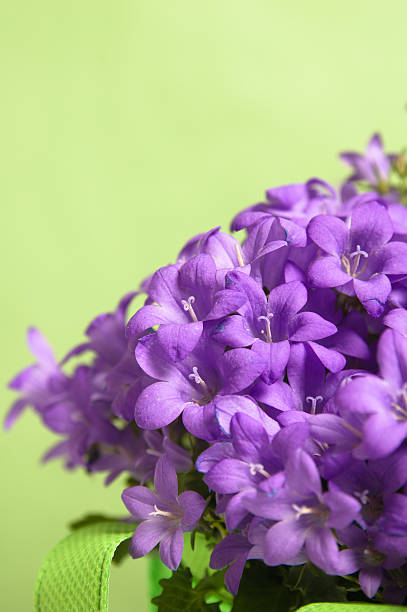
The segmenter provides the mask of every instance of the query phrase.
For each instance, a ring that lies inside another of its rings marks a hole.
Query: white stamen
[[[293,504],[292,507],[296,512],[296,519],[300,518],[301,515],[307,514],[311,514],[315,512],[314,509],[307,506],[298,506],[297,504]]]
[[[188,300],[181,300],[182,306],[183,304],[184,311],[189,312],[191,319],[195,322],[199,321],[198,320],[198,319],[195,312],[193,306],[194,301],[195,303],[195,298],[193,295],[188,297]]]
[[[209,393],[209,390],[205,382],[200,376],[198,370],[198,369],[195,365],[192,369],[192,373],[189,374],[189,379],[193,380],[195,383],[201,385],[205,392],[205,393]]]
[[[261,464],[257,464],[251,463],[250,465],[249,463],[250,470],[250,474],[254,476],[258,473],[259,473],[265,477],[268,478],[270,477],[270,474],[265,470],[263,465]]]
[[[354,263],[352,274],[352,276],[359,275],[363,270],[363,269],[358,272],[359,265],[361,256],[365,257],[367,259],[369,254],[365,251],[361,249],[360,245],[358,244],[355,251],[350,254],[351,259],[355,258]]]
[[[362,250],[361,249],[360,245],[358,244],[356,248],[356,251],[352,252],[350,255],[351,258],[359,256],[359,259],[361,255],[362,256],[367,258],[368,257],[368,253],[366,251]]]
[[[341,382],[339,387],[342,388],[348,384],[352,380],[357,377],[365,376],[366,375],[362,372],[356,372],[344,378]]]
[[[238,243],[235,244],[235,249],[238,262],[240,267],[242,267],[245,265],[243,255],[240,244]]]
[[[262,315],[257,318],[259,322],[260,321],[264,320],[265,324],[266,330],[262,330],[261,333],[266,336],[266,340],[268,343],[272,343],[271,326],[270,321],[272,317],[273,319],[273,313],[269,313],[266,315]]]
[[[156,505],[154,505],[154,507],[155,511],[149,513],[149,515],[154,516],[161,516],[174,517],[174,514],[170,512],[158,509]]]
[[[322,401],[323,399],[323,397],[322,396],[318,396],[312,397],[314,396],[309,396],[305,398],[307,402],[311,402],[311,414],[315,415],[316,411],[316,408],[318,401]]]
[[[160,457],[163,453],[159,451],[154,449],[148,448],[146,451],[147,454],[154,456]]]
[[[363,505],[369,502],[369,498],[368,495],[369,491],[370,490],[366,489],[361,492],[356,491],[354,492],[354,496],[360,499],[360,500]]]

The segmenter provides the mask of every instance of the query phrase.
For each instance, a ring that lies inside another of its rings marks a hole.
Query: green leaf
[[[300,608],[297,612],[402,612],[405,607],[389,605],[372,604],[362,603],[313,603]]]
[[[192,574],[193,578],[200,580],[205,576],[209,566],[209,561],[213,547],[209,547],[204,535],[200,533],[192,532],[196,533],[194,543],[194,547],[192,547],[190,535],[185,533],[184,540],[184,545],[182,563],[184,566],[189,568]]]
[[[184,612],[219,612],[219,607],[218,603],[206,603],[205,599],[209,585],[199,583],[194,589],[192,585],[192,575],[190,569],[181,566],[177,571],[172,574],[171,578],[161,580],[160,583],[163,589],[161,595],[153,599],[152,603],[158,606],[158,612],[178,612],[181,610]]]
[[[79,529],[86,526],[92,525],[97,523],[108,522],[108,523],[117,522],[117,518],[113,517],[109,517],[105,515],[99,514],[88,514],[83,517],[72,522],[68,526],[71,531]]]
[[[328,575],[311,564],[304,564],[306,565],[290,567],[287,573],[287,577],[285,581],[286,586],[292,590],[297,590],[301,592],[303,604],[318,602],[347,602],[347,590],[338,584],[338,577]]]
[[[129,555],[129,539],[125,540],[119,544],[114,553],[113,560],[112,558],[112,563],[116,565],[120,565]]]
[[[131,524],[115,521],[108,522],[104,520],[103,522],[89,524],[83,527],[77,528],[54,548],[47,557],[38,575],[35,593],[35,611],[40,612],[71,612],[75,610],[85,610],[95,612],[107,612],[108,606],[108,593],[110,568],[113,555],[119,544],[132,536],[135,526]]]
[[[289,612],[296,609],[302,603],[299,599],[299,594],[292,591],[284,585],[279,568],[272,568],[259,561],[250,561],[246,566],[240,585],[238,593],[235,598],[233,603],[232,612],[247,612],[250,610],[273,612]]]

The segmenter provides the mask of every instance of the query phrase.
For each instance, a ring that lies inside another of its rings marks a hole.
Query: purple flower
[[[354,173],[347,181],[366,181],[371,185],[382,189],[388,181],[391,169],[391,162],[395,155],[385,155],[382,142],[380,135],[376,133],[371,138],[367,146],[365,156],[355,152],[344,152],[340,154],[340,158],[353,169]]]
[[[182,265],[178,264],[168,266],[157,271],[153,277],[149,289],[149,298],[157,304],[148,304],[138,310],[129,322],[127,330],[129,336],[138,336],[156,325],[160,326],[157,333],[157,337],[162,351],[173,361],[183,361],[196,346],[203,332],[203,322],[220,318],[240,307],[245,298],[236,292],[221,290],[222,286],[218,285],[216,278],[216,265],[214,260],[210,255],[201,254],[196,256]]]
[[[216,264],[216,280],[223,286],[224,277],[227,271],[238,268],[248,273],[250,272],[250,261],[244,257],[240,243],[233,237],[229,234],[220,231],[220,226],[211,230],[205,234],[201,234],[191,239],[183,248],[178,256],[178,262],[182,263],[201,253],[205,253],[212,256]]]
[[[204,510],[206,502],[196,491],[186,491],[178,495],[177,475],[173,466],[169,459],[165,456],[160,457],[155,468],[154,481],[155,493],[146,487],[138,486],[125,489],[122,495],[122,500],[134,519],[143,521],[135,530],[130,547],[130,553],[133,558],[138,558],[144,556],[160,543],[159,551],[162,562],[172,570],[176,570],[181,562],[183,547],[183,533],[193,531],[197,525]]]
[[[233,595],[237,594],[240,582],[247,559],[250,557],[250,551],[254,548],[246,537],[238,533],[234,533],[229,535],[216,545],[212,553],[210,561],[210,566],[212,569],[219,570],[229,565],[225,575],[225,583],[227,588]]]
[[[273,498],[267,493],[248,494],[244,502],[248,510],[257,516],[277,521],[269,530],[266,537],[264,551],[264,561],[270,565],[291,564],[304,546],[309,560],[329,574],[343,574],[352,573],[358,568],[348,551],[339,551],[337,542],[332,530],[345,527],[351,524],[359,512],[360,504],[355,498],[342,492],[338,487],[330,487],[328,492],[323,493],[319,472],[312,458],[300,448],[289,458],[285,471],[286,483]]]
[[[353,554],[358,561],[360,567],[359,580],[362,590],[368,598],[373,598],[380,586],[383,578],[383,569],[392,569],[399,568],[404,562],[403,558],[393,553],[386,555],[375,549],[374,544],[374,539],[370,533],[354,525],[336,531],[341,542],[351,548]]]
[[[266,365],[260,378],[269,385],[279,379],[283,374],[290,357],[290,347],[292,343],[306,342],[328,368],[342,369],[345,364],[344,358],[335,353],[336,358],[332,359],[333,352],[318,345],[314,341],[336,333],[337,327],[314,312],[301,312],[307,301],[307,289],[300,281],[293,281],[274,288],[267,298],[259,284],[251,278],[235,270],[228,274],[226,279],[233,292],[241,292],[247,299],[240,309],[241,315],[233,315],[221,321],[216,328],[213,335],[214,339],[225,346],[237,347],[252,346],[252,350],[262,356]]]
[[[356,295],[371,316],[378,317],[382,314],[391,289],[391,283],[387,275],[407,274],[407,244],[402,242],[391,242],[393,227],[390,217],[383,206],[374,202],[364,202],[354,207],[349,221],[350,226],[340,219],[329,215],[320,215],[312,219],[308,227],[308,236],[325,254],[310,265],[308,272],[311,281],[315,287],[336,287],[342,292],[348,295]]]
[[[43,335],[36,328],[29,328],[27,335],[27,343],[31,353],[37,358],[38,363],[23,370],[8,383],[10,389],[20,392],[22,396],[14,402],[6,417],[4,425],[6,429],[10,428],[26,407],[31,406],[41,413],[47,406],[56,402],[65,395],[69,380],[63,373],[55,359],[52,349]]]
[[[337,198],[334,188],[326,182],[314,178],[303,184],[292,184],[266,190],[267,203],[260,203],[250,207],[239,213],[232,221],[231,228],[234,232],[244,228],[249,228],[266,216],[278,216],[288,236],[294,231],[294,223],[304,227],[312,217],[318,214],[325,213],[333,214],[338,206]],[[296,246],[305,246],[305,241],[302,245],[297,242]],[[292,242],[288,237],[288,243]]]
[[[348,423],[351,418],[358,419],[359,423],[357,427],[360,437],[360,444],[355,448],[354,455],[360,458],[376,458],[385,457],[397,449],[407,436],[407,339],[394,330],[386,330],[381,336],[378,347],[378,359],[380,370],[384,380],[374,376],[365,376],[354,379],[341,389],[336,399],[340,414]]]
[[[154,429],[162,427],[172,422],[182,413],[185,427],[194,435],[212,441],[223,435],[215,418],[215,409],[218,402],[234,402],[235,395],[243,391],[256,380],[264,368],[264,359],[255,352],[245,348],[234,349],[224,353],[222,348],[208,337],[204,335],[193,352],[184,360],[174,363],[162,353],[157,335],[153,334],[140,339],[136,349],[137,361],[146,373],[157,381],[143,390],[136,403],[135,416],[137,424],[144,429]],[[240,398],[241,402],[252,405],[253,401],[248,398]]]
[[[231,418],[230,431],[233,450],[227,445],[217,445],[215,451],[208,449],[197,461],[197,469],[201,471],[207,471],[204,480],[209,488],[219,493],[233,495],[226,507],[226,523],[229,530],[235,529],[246,516],[247,511],[241,501],[242,494],[256,487],[263,479],[268,479],[281,468],[281,464],[272,452],[271,443],[271,437],[262,425],[251,417],[242,413],[238,413]],[[214,464],[207,472],[208,456]],[[275,487],[281,479],[277,477],[275,481]]]
[[[63,363],[67,361],[73,356],[77,356],[88,350],[94,351],[97,357],[95,365],[99,368],[108,368],[118,363],[126,352],[127,348],[127,340],[125,336],[126,314],[130,303],[137,294],[137,292],[130,292],[121,299],[116,309],[113,313],[104,313],[98,316],[90,323],[85,332],[90,341],[81,344],[73,348],[64,358]]]

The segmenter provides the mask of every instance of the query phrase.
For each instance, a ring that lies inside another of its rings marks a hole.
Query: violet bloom
[[[179,254],[177,259],[178,263],[183,263],[188,260],[199,254],[204,253],[212,256],[216,264],[216,279],[223,287],[224,276],[230,270],[241,267],[241,271],[250,273],[250,260],[246,259],[244,255],[239,241],[229,234],[224,232],[220,231],[220,226],[209,231],[205,234],[198,235],[188,241]]]
[[[218,439],[223,436],[215,417],[215,409],[218,403],[236,403],[235,394],[242,392],[256,380],[264,368],[264,359],[255,352],[245,348],[229,350],[225,354],[220,346],[204,334],[196,348],[186,359],[175,363],[166,357],[160,349],[160,344],[156,334],[141,338],[136,349],[136,359],[145,372],[157,381],[145,389],[138,398],[135,410],[135,418],[138,425],[144,429],[156,429],[172,423],[182,412],[185,427],[195,436],[209,441]],[[252,405],[253,401],[248,398],[240,397],[238,401]]]
[[[96,360],[95,364],[100,370],[110,368],[119,362],[126,353],[128,343],[125,335],[126,319],[127,310],[131,302],[137,294],[137,292],[130,292],[121,299],[115,311],[98,315],[88,326],[85,332],[89,339],[88,341],[73,348],[66,356],[62,362],[65,362],[72,357],[79,355],[88,350],[93,351],[96,355]]]
[[[268,531],[264,547],[264,559],[266,564],[271,565],[291,564],[292,559],[296,558],[304,546],[309,560],[328,574],[344,574],[353,573],[358,567],[348,551],[339,551],[337,542],[332,530],[345,527],[351,524],[359,512],[360,504],[355,498],[342,492],[338,487],[333,487],[327,492],[323,493],[319,472],[312,458],[299,448],[289,459],[285,471],[286,483],[273,498],[267,493],[248,493],[244,502],[248,510],[257,516],[271,519],[277,521]]]
[[[178,472],[188,472],[192,467],[192,461],[189,453],[170,439],[167,434],[163,435],[158,431],[140,431],[137,436],[132,425],[129,425],[121,431],[117,446],[111,447],[105,446],[101,455],[91,466],[91,472],[108,471],[109,473],[105,480],[105,485],[109,484],[121,474],[127,472],[142,484],[153,477],[156,464],[159,458],[166,454]]]
[[[382,205],[372,201],[357,205],[353,210],[349,221],[350,226],[340,219],[329,215],[321,215],[313,218],[308,227],[309,238],[324,251],[324,255],[311,264],[308,271],[309,277],[315,287],[336,287],[343,293],[356,296],[371,316],[378,317],[383,313],[386,302],[391,290],[391,282],[387,275],[407,274],[407,244],[400,242],[390,242],[393,235],[393,225],[388,213]]]
[[[336,193],[333,187],[320,179],[313,178],[303,184],[292,184],[266,190],[267,203],[259,203],[248,208],[239,213],[232,221],[231,228],[235,232],[244,228],[248,228],[261,219],[270,215],[279,217],[288,237],[298,231],[293,227],[294,225],[305,226],[312,217],[318,214],[325,213],[333,214],[339,205]],[[301,245],[297,243],[296,246],[305,246],[305,242]],[[288,238],[288,242],[292,241]]]
[[[183,533],[193,531],[197,525],[205,508],[206,502],[196,491],[186,491],[178,495],[178,485],[176,472],[170,460],[165,455],[160,457],[155,468],[154,481],[155,493],[147,487],[137,486],[125,489],[122,494],[122,499],[135,521],[142,521],[135,531],[130,544],[130,553],[133,558],[141,558],[149,552],[160,542],[159,552],[162,561],[170,570],[176,570],[181,562],[183,547]]]
[[[282,466],[273,454],[271,448],[271,437],[262,425],[251,417],[242,413],[238,413],[232,417],[230,427],[233,451],[226,444],[224,450],[219,444],[216,449],[217,461],[207,472],[204,480],[210,489],[223,494],[232,494],[233,496],[228,503],[225,514],[228,529],[235,529],[248,513],[241,501],[242,494],[251,489],[256,488],[258,484],[265,479],[270,479]],[[197,469],[204,472],[209,458],[214,458],[213,448],[206,451],[197,459]],[[281,479],[277,476],[273,485],[277,486]]]
[[[387,555],[375,549],[372,534],[354,525],[338,530],[337,534],[341,542],[351,549],[360,566],[359,580],[362,590],[368,598],[373,598],[377,592],[382,582],[383,576],[383,569],[395,569],[400,567],[404,564],[404,559],[398,555],[391,552]]]
[[[246,301],[240,310],[241,315],[232,315],[219,323],[213,334],[214,339],[225,346],[237,347],[252,346],[252,350],[263,357],[265,364],[261,377],[265,383],[270,384],[279,379],[284,372],[290,356],[290,345],[297,342],[307,342],[310,348],[327,367],[336,371],[342,369],[345,364],[345,359],[337,353],[319,345],[313,341],[336,333],[337,327],[314,312],[300,312],[307,302],[307,289],[300,281],[293,281],[279,286],[272,290],[267,299],[260,285],[255,280],[235,270],[226,276],[227,285],[235,292],[240,291],[246,296]]]
[[[6,417],[4,425],[5,429],[11,428],[14,423],[26,407],[31,406],[41,413],[48,405],[53,404],[65,396],[70,380],[65,376],[55,358],[51,347],[43,335],[35,328],[29,328],[27,335],[27,343],[31,352],[36,358],[38,363],[26,368],[10,381],[9,388],[21,393],[21,397],[15,401]]]
[[[335,393],[345,379],[355,374],[355,370],[343,370],[339,372],[326,374],[326,369],[321,361],[312,349],[305,343],[298,343],[291,347],[290,356],[287,367],[288,384],[280,380],[269,386],[262,381],[258,382],[250,391],[250,395],[259,402],[273,408],[274,412],[270,413],[277,418],[280,412],[299,410],[312,414],[337,411],[334,401]]]
[[[98,380],[93,369],[83,365],[77,367],[70,381],[65,395],[44,407],[41,413],[43,423],[52,431],[67,437],[51,449],[45,456],[45,460],[62,456],[66,457],[66,464],[69,469],[81,464],[91,471],[91,465],[94,459],[93,450],[99,457],[97,447],[106,445],[113,446],[118,445],[120,438],[120,431],[110,422],[111,412],[111,405],[109,400],[104,398],[102,393],[97,384]]]
[[[225,575],[225,584],[227,588],[233,595],[237,594],[240,582],[247,559],[250,558],[250,553],[253,547],[247,538],[243,534],[232,533],[227,536],[220,542],[216,545],[211,554],[210,565],[211,569],[219,570],[229,565]]]
[[[354,453],[357,457],[374,459],[386,456],[396,450],[407,436],[407,339],[395,331],[389,329],[384,332],[379,341],[377,357],[383,379],[370,375],[359,377],[351,381],[339,391],[336,400],[341,416],[349,422],[352,417],[359,420],[358,429],[361,443],[355,448]]]
[[[391,169],[391,162],[395,155],[385,155],[381,138],[379,134],[375,133],[370,140],[366,149],[365,156],[355,152],[344,152],[340,154],[340,158],[348,165],[352,168],[354,173],[347,181],[359,181],[364,180],[381,191],[385,189],[388,181]]]
[[[243,301],[242,296],[236,293],[223,290],[218,284],[216,278],[216,265],[214,259],[208,254],[199,254],[182,265],[176,264],[162,268],[155,273],[149,287],[149,297],[155,304],[150,303],[142,307],[129,321],[127,329],[128,336],[138,336],[156,325],[160,326],[157,333],[157,337],[162,351],[173,361],[182,361],[195,348],[203,332],[203,322],[220,318],[240,307]]]

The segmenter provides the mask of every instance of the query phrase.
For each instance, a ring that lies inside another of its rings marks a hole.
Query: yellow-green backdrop
[[[0,10],[1,52],[0,136],[1,250],[1,410],[3,415],[13,395],[4,389],[7,380],[30,360],[24,337],[26,326],[35,324],[50,338],[59,356],[81,339],[84,327],[94,315],[112,308],[121,294],[131,289],[154,268],[169,263],[189,236],[220,224],[225,228],[235,211],[262,198],[265,188],[318,175],[337,182],[343,171],[335,152],[345,148],[361,149],[372,131],[381,130],[390,149],[407,144],[407,87],[406,38],[407,4],[404,0],[279,1],[269,0],[160,0],[3,0]],[[0,610],[24,612],[32,609],[32,591],[37,570],[52,545],[65,535],[67,522],[88,512],[121,513],[120,482],[105,490],[100,479],[63,471],[57,462],[42,468],[38,459],[53,439],[30,413],[9,433],[1,435],[1,533]],[[130,561],[112,575],[112,611],[147,610],[147,577],[145,560]]]

